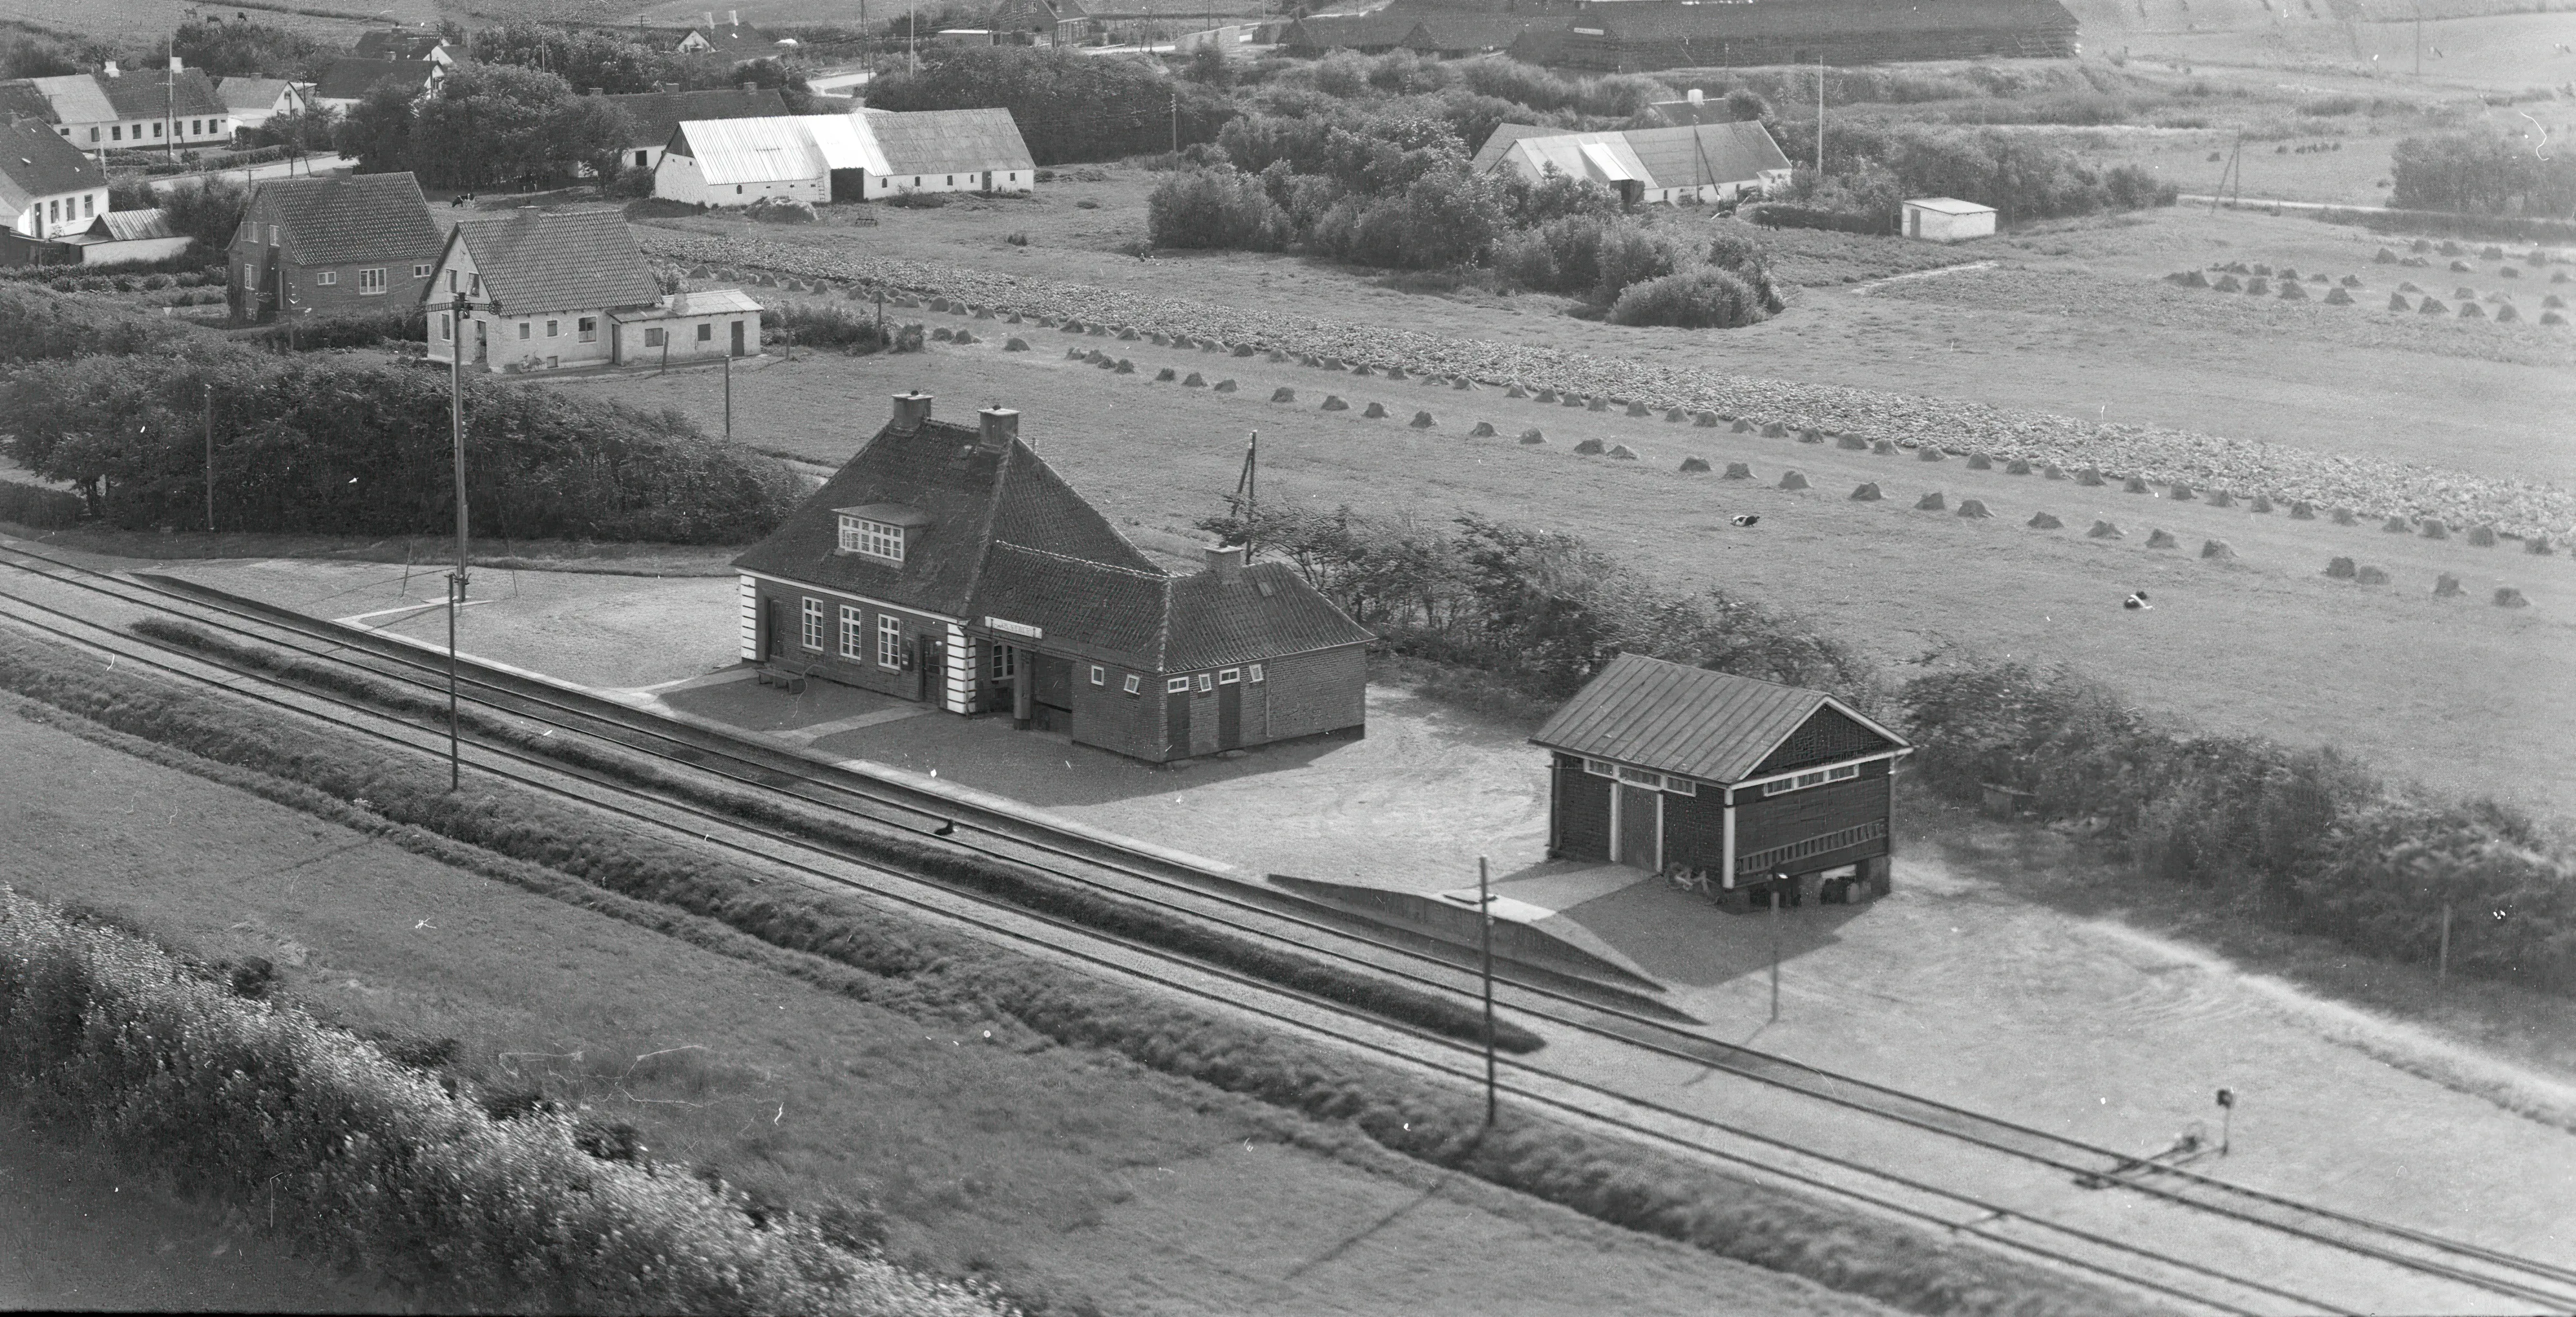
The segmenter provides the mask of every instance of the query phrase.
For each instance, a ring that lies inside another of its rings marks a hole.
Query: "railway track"
[[[1243,885],[1157,855],[808,758],[498,669],[470,665],[469,698],[491,709],[892,826],[925,833],[953,824],[948,841],[1090,884],[1124,900],[1145,900],[1432,991],[1470,991],[1474,980],[1457,951],[1334,918],[1244,894]],[[2476,1293],[2549,1311],[2576,1311],[2576,1270],[2326,1208],[2141,1158],[1690,1032],[1633,995],[1520,976],[1500,1000],[1529,1020],[1690,1063],[2089,1182]],[[1505,1062],[1526,1081],[1506,1086],[1521,1099],[1914,1219],[1977,1234],[2007,1248],[2212,1310],[2239,1313],[2358,1311],[2371,1305],[2304,1294],[2227,1264],[2166,1254],[2024,1208],[1611,1089],[1526,1059]],[[0,547],[0,563],[20,573],[388,679],[443,688],[445,658],[400,642],[178,581],[110,575],[14,545]],[[166,646],[15,592],[0,590],[19,623],[79,644],[112,648],[172,673],[203,681],[187,665],[224,666],[217,657],[185,646]],[[1007,905],[1013,917],[1057,923],[1061,931],[1346,1016],[1352,1008]],[[1240,992],[1183,989],[1451,1077],[1479,1081],[1482,1071],[1244,1003]],[[470,736],[487,772],[564,795],[546,776],[582,776],[560,761]],[[418,750],[425,745],[364,724],[393,715],[339,693],[250,673],[363,716],[303,713]],[[1376,1020],[1454,1058],[1462,1044],[1418,1029]],[[852,879],[760,849],[753,853],[836,884]],[[766,833],[775,845],[831,853],[802,837]],[[696,810],[705,822],[761,833],[737,819]],[[600,776],[594,786],[633,794],[633,784]],[[966,921],[1026,941],[991,919]],[[141,651],[181,656],[175,665]]]

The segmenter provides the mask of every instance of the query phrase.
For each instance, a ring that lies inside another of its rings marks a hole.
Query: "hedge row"
[[[390,342],[425,342],[425,313],[416,307],[280,320],[254,332],[235,335],[235,340],[279,351],[376,346]]]
[[[121,356],[167,350],[184,336],[195,332],[192,327],[166,319],[136,316],[119,309],[57,296],[40,288],[0,284],[0,363],[94,356]]]
[[[778,828],[842,854],[937,877],[1041,914],[1169,950],[1465,1041],[1482,1040],[1482,1013],[1466,1003],[1358,975],[1133,902],[1104,895],[1032,868],[920,841],[910,834],[857,827],[784,804],[785,793],[727,789],[661,769],[640,755],[540,733],[479,711],[463,710],[459,722],[474,734],[763,826]],[[188,623],[146,618],[131,625],[138,633],[219,657],[226,662],[339,692],[386,711],[445,722],[445,700],[341,666],[302,659],[264,646],[246,645]],[[1537,1051],[1544,1041],[1523,1027],[1502,1021],[1495,1032],[1498,1046],[1517,1055]]]
[[[0,423],[9,433],[10,455],[39,474],[91,490],[103,518],[129,530],[204,523],[207,494],[207,424],[212,423],[214,522],[223,530],[345,535],[436,534],[453,528],[450,382],[444,372],[342,357],[268,354],[238,344],[201,342],[148,356],[37,362],[0,377]],[[677,412],[650,413],[586,391],[540,390],[479,378],[465,383],[467,493],[476,535],[508,539],[562,538],[697,544],[748,542],[768,533],[803,494],[781,463],[709,436]],[[7,344],[9,291],[0,289],[0,348]]]
[[[2521,813],[2487,800],[2457,801],[2386,783],[2330,749],[2296,750],[2262,738],[2195,735],[2125,704],[2112,692],[2061,670],[2048,674],[2005,662],[1916,678],[1904,691],[1916,770],[1931,789],[1956,800],[1976,800],[1987,782],[2028,791],[2041,818],[2083,822],[2158,876],[2203,887],[2248,916],[2334,937],[2357,950],[2401,961],[2429,961],[2438,954],[2442,906],[2455,906],[2449,963],[2456,970],[2562,991],[2576,986],[2576,852]]]
[[[271,1192],[294,1206],[282,1228],[307,1249],[416,1285],[468,1295],[472,1308],[530,1312],[993,1314],[1003,1309],[981,1295],[833,1245],[814,1224],[791,1215],[751,1216],[746,1196],[672,1169],[598,1159],[581,1149],[570,1117],[543,1110],[505,1121],[388,1059],[377,1047],[292,1010],[238,998],[195,976],[163,950],[125,933],[73,922],[54,910],[0,886],[0,1077],[41,1116],[76,1126],[134,1166],[172,1175],[185,1189],[245,1203]]]
[[[1482,1128],[1482,1101],[1301,1040],[1179,1007],[1159,993],[1076,975],[875,906],[853,919],[850,905],[818,892],[752,886],[744,871],[625,831],[591,813],[476,786],[451,796],[433,766],[310,734],[218,697],[169,689],[44,646],[0,647],[0,685],[114,729],[214,761],[285,779],[286,793],[308,789],[383,817],[541,865],[588,885],[559,899],[650,902],[670,912],[651,925],[697,941],[737,929],[780,949],[810,953],[887,981],[883,1004],[917,1013],[977,1011],[1014,1020],[1057,1042],[1110,1049],[1141,1064],[1322,1119],[1347,1121],[1379,1145],[1640,1230],[1928,1314],[2127,1314],[2152,1310],[2125,1296],[1970,1246],[1874,1218],[1850,1216],[1632,1144],[1595,1137],[1508,1109],[1499,1129]]]
[[[37,529],[64,529],[76,525],[85,511],[83,500],[75,493],[10,481],[0,481],[0,521]]]

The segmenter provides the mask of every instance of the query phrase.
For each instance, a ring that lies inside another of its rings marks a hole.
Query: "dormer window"
[[[904,527],[846,514],[839,521],[839,548],[841,552],[861,554],[899,565],[904,561],[905,544]]]
[[[929,524],[930,518],[917,509],[899,504],[873,504],[857,507],[837,509],[838,523],[837,550],[842,553],[859,555],[895,566],[903,565],[914,535]]]

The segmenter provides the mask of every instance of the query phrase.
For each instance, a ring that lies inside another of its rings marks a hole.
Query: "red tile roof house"
[[[760,305],[737,289],[663,294],[619,209],[603,207],[551,209],[523,207],[502,213],[473,215],[458,222],[431,262],[432,275],[417,292],[427,319],[427,356],[447,363],[462,331],[469,366],[496,372],[656,364],[759,354]],[[452,304],[461,293],[470,304],[460,325]]]
[[[1709,894],[1731,912],[1766,907],[1775,899],[1852,902],[1889,891],[1893,768],[1913,748],[1901,737],[1828,694],[1622,652],[1529,738],[1552,753],[1549,857],[1618,863],[1660,872],[1677,866],[1714,875]]]
[[[405,172],[344,177],[264,180],[254,185],[227,256],[231,272],[228,300],[234,325],[269,323],[281,318],[413,307],[427,283],[443,237],[412,174]]]
[[[1374,639],[1283,563],[1244,564],[1241,548],[1211,549],[1205,570],[1175,578],[1139,552],[1019,437],[1017,411],[987,407],[970,426],[932,420],[929,394],[895,395],[891,422],[774,533],[739,557],[742,659],[972,715],[1005,712],[1019,725],[1066,734],[1074,741],[1156,764],[1324,734],[1364,734],[1364,649]]]

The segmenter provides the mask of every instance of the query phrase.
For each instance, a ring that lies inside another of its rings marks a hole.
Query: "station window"
[[[1211,692],[1213,688],[1212,674],[1202,673],[1196,676],[1196,688],[1199,693],[1203,694]]]
[[[809,651],[822,652],[825,646],[825,614],[823,601],[807,596],[802,601],[802,647]]]
[[[1190,687],[1190,678],[1186,676],[1168,678],[1166,686],[1167,694],[1186,694]]]
[[[1131,673],[1124,676],[1122,684],[1123,693],[1132,696],[1139,695],[1141,688],[1141,675]]]
[[[1105,685],[1106,673],[1105,667],[1096,664],[1089,667],[1089,682],[1095,686]]]
[[[877,652],[877,661],[880,667],[888,669],[900,669],[902,652],[902,628],[900,619],[892,615],[880,615],[878,623]]]
[[[839,611],[839,656],[852,662],[864,658],[864,610],[854,606],[843,605]]]
[[[1241,669],[1226,669],[1219,672],[1217,676],[1217,684],[1224,685],[1238,684],[1241,679]]]
[[[989,668],[991,680],[999,681],[1013,678],[1016,673],[1016,650],[1009,646],[992,642]]]
[[[1247,665],[1247,682],[1258,683],[1265,681],[1264,665],[1257,663]]]

